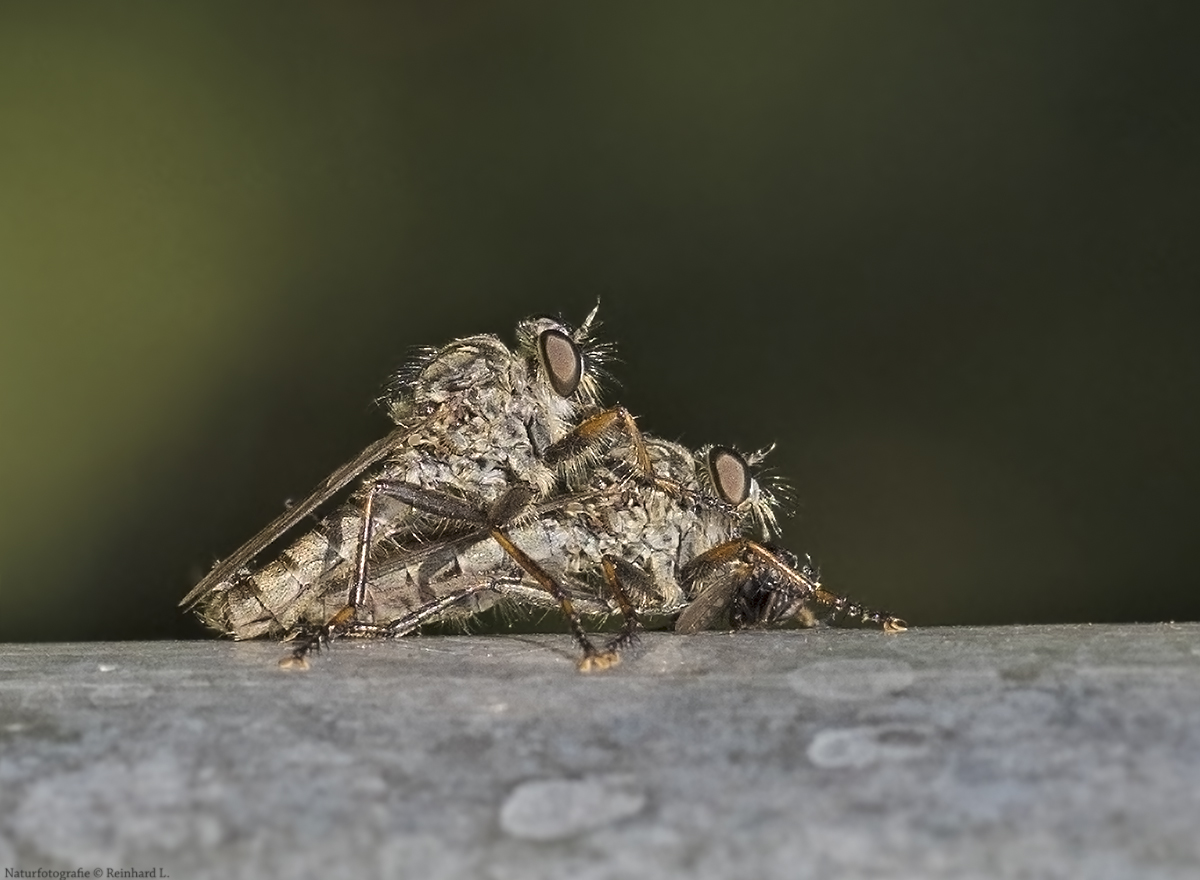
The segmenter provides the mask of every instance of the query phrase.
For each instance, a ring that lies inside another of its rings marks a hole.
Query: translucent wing
[[[748,568],[743,565],[737,565],[702,587],[696,597],[684,610],[676,621],[675,631],[684,634],[692,634],[706,629],[716,621],[727,611],[736,592],[748,578]]]
[[[232,554],[218,563],[180,602],[181,606],[190,606],[218,585],[229,580],[236,572],[312,512],[368,469],[383,459],[412,432],[409,426],[396,429],[366,448],[357,456],[333,472],[304,500],[290,507]]]

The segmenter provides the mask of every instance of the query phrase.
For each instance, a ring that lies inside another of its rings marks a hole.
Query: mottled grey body
[[[678,578],[680,569],[699,555],[738,536],[769,514],[773,501],[755,485],[746,502],[736,507],[722,501],[711,488],[704,457],[666,440],[644,438],[656,474],[678,488],[670,491],[643,483],[628,476],[628,450],[618,446],[589,467],[585,485],[549,498],[507,530],[513,542],[563,585],[584,617],[606,617],[619,609],[603,578],[602,561],[607,555],[631,564],[644,576],[623,584],[640,616],[674,616],[690,599]],[[364,605],[358,620],[382,625],[407,619],[418,623],[467,619],[499,603],[530,610],[558,608],[558,601],[535,581],[482,528],[392,542],[380,547],[371,565]],[[352,506],[338,512],[345,522],[305,536],[278,559],[225,592],[208,607],[215,623],[238,637],[277,636],[322,625],[345,605],[351,547],[333,547],[334,530],[356,535],[358,511]],[[321,571],[320,577],[303,580],[290,574],[298,551],[311,554],[310,571]],[[424,618],[419,613],[454,595],[462,597]],[[325,565],[329,547],[337,556],[332,566]],[[253,617],[253,629],[241,622]]]

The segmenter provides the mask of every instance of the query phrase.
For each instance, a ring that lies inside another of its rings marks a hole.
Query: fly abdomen
[[[224,589],[215,590],[201,612],[207,623],[238,639],[247,639],[265,636],[279,637],[303,624],[321,624],[344,603],[349,561],[362,522],[358,509],[348,504],[316,528],[299,537],[274,560],[257,569],[243,572]]]

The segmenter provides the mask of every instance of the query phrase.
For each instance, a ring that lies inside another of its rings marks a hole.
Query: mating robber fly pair
[[[515,351],[492,335],[470,336],[421,353],[389,383],[381,402],[396,426],[220,563],[183,599],[207,624],[235,638],[273,637],[297,642],[281,666],[307,667],[307,654],[335,637],[396,638],[437,622],[465,622],[494,606],[560,610],[583,653],[578,667],[586,672],[614,665],[643,622],[673,622],[676,632],[692,633],[708,628],[827,623],[902,632],[905,622],[835,595],[824,588],[810,563],[775,545],[777,493],[754,473],[765,452],[745,455],[730,447],[710,446],[696,451],[643,433],[623,406],[602,407],[599,392],[610,347],[594,342],[595,309],[577,329],[547,316],[520,321]],[[257,556],[325,508],[334,508],[269,562],[256,566]],[[619,631],[599,649],[587,631],[615,614],[623,619]]]

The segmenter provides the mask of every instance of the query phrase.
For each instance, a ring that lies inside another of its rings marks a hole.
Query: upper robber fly
[[[518,323],[514,350],[492,335],[470,336],[424,352],[392,380],[381,402],[397,427],[325,479],[308,497],[291,507],[219,564],[180,603],[195,606],[205,622],[237,638],[287,634],[301,623],[308,593],[324,590],[331,575],[341,578],[350,618],[365,599],[369,559],[384,543],[403,544],[433,534],[486,526],[504,547],[503,528],[604,448],[614,435],[625,435],[633,474],[650,485],[656,480],[641,436],[631,416],[621,407],[599,409],[599,384],[606,348],[591,341],[595,308],[578,329],[550,317],[534,317]],[[352,498],[262,567],[248,567],[259,554],[354,481],[359,481]]]

